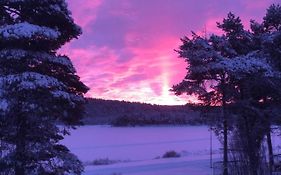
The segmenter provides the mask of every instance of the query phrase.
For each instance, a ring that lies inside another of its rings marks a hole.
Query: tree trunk
[[[269,167],[270,175],[272,175],[274,168],[274,163],[273,150],[271,136],[271,122],[270,115],[265,114],[265,118],[266,118],[268,123],[267,126],[266,136],[267,140],[268,151],[269,163]],[[264,97],[264,101],[265,105],[267,103],[267,99],[265,98]]]
[[[17,164],[15,168],[15,175],[25,175],[24,171],[24,167],[23,167],[19,164],[18,163],[20,162],[17,162]]]
[[[223,159],[223,175],[228,175],[228,134],[227,136],[228,127],[226,118],[224,115],[224,119],[223,126],[224,124],[223,128],[224,127],[223,135],[224,139],[224,143],[223,146],[224,144]]]
[[[272,175],[274,164],[273,151],[272,144],[271,135],[270,128],[267,132],[267,136],[266,134],[267,138],[268,151],[269,157],[269,163],[270,175]]]
[[[222,82],[222,107],[223,123],[223,136],[224,140],[223,147],[224,151],[223,152],[223,175],[228,175],[228,125],[226,113],[226,101],[225,94],[226,96],[225,87],[225,77],[223,77]]]
[[[25,155],[24,151],[25,147],[24,149],[24,141],[21,137],[19,140],[18,138],[18,142],[16,146],[16,153],[15,157],[16,155],[15,170],[15,175],[25,175],[25,160],[24,153]]]
[[[243,153],[246,154],[248,154],[249,161],[250,167],[249,166],[251,174],[252,175],[258,175],[258,170],[260,161],[258,156],[256,155],[257,149],[256,151],[256,146],[253,140],[252,128],[250,128],[249,121],[247,116],[244,117],[245,121],[245,128],[247,141],[245,146],[246,150],[247,151]]]
[[[15,169],[15,175],[25,175],[26,158],[25,147],[26,129],[26,120],[24,116],[18,116],[17,125],[18,123],[17,138],[15,156],[16,156]]]

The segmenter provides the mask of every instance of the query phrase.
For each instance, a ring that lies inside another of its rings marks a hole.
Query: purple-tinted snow
[[[5,25],[1,27],[0,28],[0,38],[5,39],[12,39],[31,38],[37,36],[41,36],[50,39],[57,39],[61,34],[60,32],[52,29],[48,27],[44,27],[32,24],[25,22],[21,23],[20,23],[9,25]]]
[[[73,153],[77,155],[83,161],[89,161],[102,158],[108,158],[114,160],[142,160],[153,159],[158,156],[162,156],[166,151],[173,150],[182,153],[188,156],[200,155],[205,154],[209,154],[210,142],[210,132],[206,126],[171,127],[166,126],[152,127],[127,127],[125,128],[121,127],[99,126],[84,126],[72,132],[71,136],[66,138],[63,143],[67,145]],[[218,149],[220,147],[216,138],[212,140],[214,149]]]
[[[163,126],[141,127],[129,127],[91,126],[83,126],[77,130],[73,131],[71,136],[68,137],[62,142],[69,147],[71,151],[79,157],[83,162],[87,162],[95,160],[108,158],[110,160],[120,161],[121,163],[111,165],[99,166],[86,166],[86,170],[85,175],[111,175],[114,173],[120,173],[123,175],[131,174],[138,175],[165,175],[172,174],[176,175],[187,174],[185,173],[196,175],[211,174],[209,155],[210,153],[210,133],[207,126],[185,126],[179,127]],[[183,156],[179,158],[159,159],[155,159],[156,157],[160,157],[169,150],[174,150]],[[213,134],[213,148],[215,153],[218,153],[220,145],[215,136]],[[218,160],[219,155],[215,154],[213,159]]]
[[[73,153],[77,155],[83,162],[88,162],[99,159],[107,159],[117,161],[116,164],[97,166],[86,166],[84,175],[113,175],[114,173],[117,175],[184,175],[188,174],[197,175],[211,175],[213,170],[210,167],[210,132],[207,126],[184,126],[180,127],[164,126],[138,127],[124,127],[96,126],[84,126],[72,131],[72,135],[63,140],[63,143],[67,145]],[[222,161],[220,151],[221,145],[214,134],[212,135],[213,147],[213,161]],[[274,130],[272,141],[275,153],[280,152],[280,142],[278,130]],[[159,159],[163,154],[169,150],[173,150],[181,154],[180,158]]]

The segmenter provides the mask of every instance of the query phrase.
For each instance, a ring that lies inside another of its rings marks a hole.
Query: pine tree
[[[81,174],[83,167],[80,161],[63,145],[59,143],[74,125],[79,125],[81,122],[84,101],[83,94],[87,92],[88,88],[80,81],[70,60],[67,56],[56,54],[56,51],[67,42],[74,38],[77,38],[81,33],[80,27],[75,24],[64,0],[4,0],[0,2],[0,139],[1,143],[0,168],[0,172],[5,175],[54,174],[58,175],[69,174]],[[64,124],[59,127],[58,124]]]
[[[201,101],[204,106],[212,106],[219,105],[221,106],[223,125],[223,132],[224,161],[224,175],[228,175],[228,171],[227,167],[228,159],[227,153],[228,144],[227,133],[228,127],[226,107],[227,100],[227,75],[223,69],[218,66],[216,66],[218,62],[223,61],[224,57],[216,51],[214,46],[210,44],[209,40],[193,34],[192,40],[186,37],[182,39],[183,44],[180,46],[180,50],[177,51],[181,57],[185,59],[188,64],[188,70],[187,74],[185,78],[180,84],[173,86],[173,90],[177,95],[181,95],[183,93],[187,93],[187,95],[196,95]],[[226,43],[223,43],[223,47],[227,47]],[[223,42],[226,40],[223,39],[219,42]]]
[[[270,61],[274,66],[280,74],[281,70],[281,25],[281,6],[277,4],[278,5],[272,4],[267,10],[266,14],[263,19],[263,22],[260,24],[254,21],[251,22],[251,28],[255,36],[257,43],[255,44],[259,45],[264,54],[270,56]],[[270,173],[272,173],[274,167],[273,150],[271,138],[271,127],[275,122],[280,123],[279,117],[281,98],[280,85],[281,87],[280,79],[269,79],[270,83],[263,84],[263,86],[260,84],[258,85],[264,88],[263,92],[259,90],[257,94],[262,99],[259,105],[260,109],[264,115],[263,117],[267,119],[264,125],[266,132],[266,136],[268,148]]]
[[[280,59],[279,41],[276,32],[268,34],[263,33],[268,28],[276,30],[280,27],[265,27],[266,22],[262,25],[253,24],[252,31],[246,31],[240,19],[230,12],[222,23],[218,23],[218,27],[225,31],[222,36],[213,35],[209,38],[203,38],[194,34],[191,39],[186,37],[182,39],[182,44],[177,52],[181,58],[185,59],[188,64],[186,77],[182,82],[172,87],[177,96],[185,93],[198,96],[201,103],[206,106],[219,106],[222,111],[222,116],[221,128],[223,135],[224,156],[223,175],[229,174],[228,156],[229,152],[228,133],[231,133],[231,145],[234,145],[234,149],[241,148],[243,156],[246,160],[239,160],[247,165],[247,174],[256,175],[262,168],[260,154],[263,140],[271,124],[269,114],[270,104],[280,107],[280,75],[281,75],[277,65],[278,61],[273,61]],[[268,42],[275,45],[275,47],[267,46]],[[280,24],[270,24],[273,26],[280,26]],[[232,119],[232,125],[227,121]],[[277,15],[276,10],[272,10]],[[275,8],[280,6],[274,6]]]

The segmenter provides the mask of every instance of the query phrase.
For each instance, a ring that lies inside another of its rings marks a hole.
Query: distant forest
[[[152,125],[156,125],[160,124],[165,125],[197,125],[204,124],[203,119],[198,112],[192,110],[189,105],[171,106],[156,105],[134,102],[119,101],[98,99],[88,98],[87,101],[84,122],[85,125],[106,124],[117,126],[131,126]]]

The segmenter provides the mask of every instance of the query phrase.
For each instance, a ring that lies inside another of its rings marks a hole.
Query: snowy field
[[[207,126],[178,126],[174,127],[170,126],[138,127],[129,127],[91,126],[83,126],[78,129],[73,131],[71,136],[67,137],[63,142],[63,144],[67,145],[73,153],[77,155],[82,161],[88,164],[95,160],[101,159],[106,160],[110,160],[114,164],[106,165],[87,165],[85,175],[158,175],[181,175],[185,174],[198,175],[212,175],[212,170],[210,167],[210,132]],[[220,155],[218,154],[220,145],[215,136],[213,134],[213,157],[215,161],[219,159]],[[171,158],[165,159],[161,158],[165,152],[172,150],[180,153],[181,157],[177,158]]]

